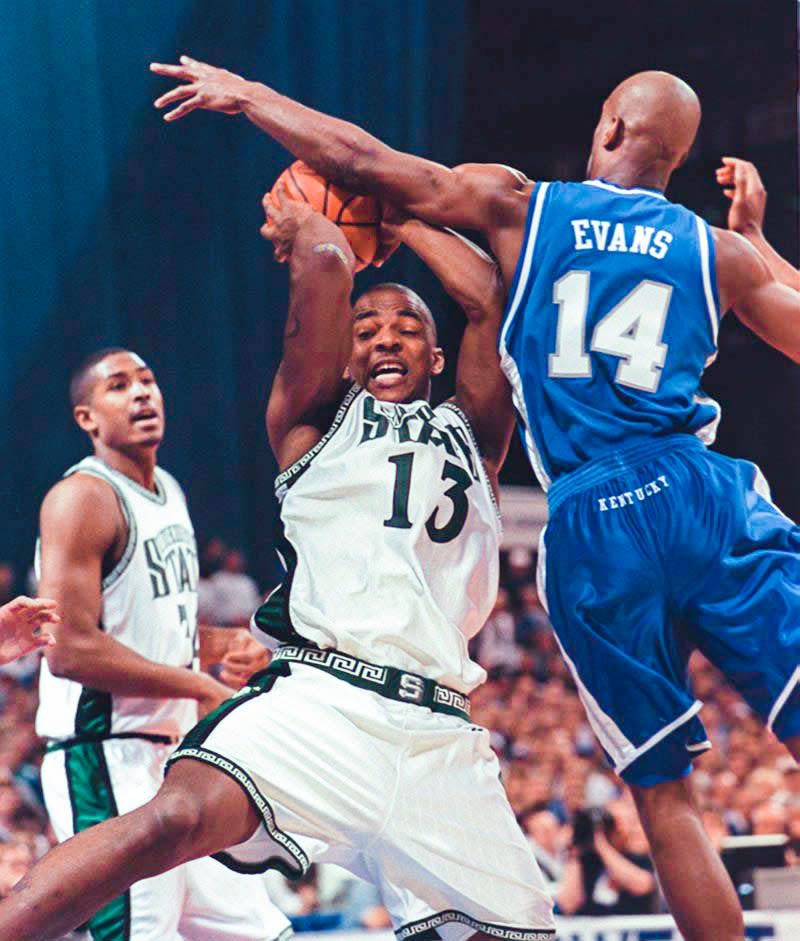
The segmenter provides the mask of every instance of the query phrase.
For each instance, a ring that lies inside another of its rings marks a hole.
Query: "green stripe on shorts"
[[[118,815],[117,807],[101,742],[75,745],[65,751],[65,766],[75,834]],[[130,892],[126,892],[98,911],[85,926],[94,941],[129,941],[131,928]]]

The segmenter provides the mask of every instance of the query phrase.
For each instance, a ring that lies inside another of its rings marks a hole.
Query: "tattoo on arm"
[[[314,254],[320,254],[327,253],[334,254],[346,267],[348,263],[347,258],[343,250],[338,246],[330,242],[326,242],[324,243],[319,243],[313,247]]]

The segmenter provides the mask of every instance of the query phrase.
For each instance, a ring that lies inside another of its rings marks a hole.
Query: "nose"
[[[140,381],[135,381],[132,386],[132,391],[134,399],[138,401],[141,400],[149,400],[151,396],[150,388]]]
[[[379,336],[375,346],[376,350],[383,353],[398,353],[402,348],[400,337],[387,333]]]

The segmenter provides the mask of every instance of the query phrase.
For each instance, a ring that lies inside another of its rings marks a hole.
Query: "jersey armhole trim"
[[[138,532],[135,517],[131,510],[126,497],[119,486],[115,482],[112,477],[98,468],[78,465],[65,473],[65,478],[76,473],[84,473],[106,482],[114,492],[128,528],[128,538],[121,557],[112,570],[101,580],[101,590],[105,591],[111,588],[121,577],[129,566],[135,550],[138,538]]]
[[[313,460],[330,440],[343,422],[352,404],[363,389],[359,384],[353,384],[342,401],[328,430],[317,443],[289,467],[278,475],[274,483],[276,494],[280,500],[285,493],[308,468]]]
[[[703,287],[710,324],[712,341],[714,350],[717,348],[720,313],[719,312],[719,304],[715,289],[715,273],[712,281],[711,262],[713,258],[713,244],[710,237],[707,224],[697,215],[695,218],[698,234],[700,252]]]
[[[482,481],[489,494],[495,513],[501,534],[502,534],[502,515],[484,464],[474,431],[468,416],[465,412],[454,400],[449,399],[436,408],[445,408],[452,411],[460,418],[466,429],[478,460],[479,472]]]

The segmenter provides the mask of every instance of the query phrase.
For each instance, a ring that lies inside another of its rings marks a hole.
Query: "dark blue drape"
[[[286,276],[258,236],[261,195],[288,161],[287,155],[242,118],[199,113],[174,126],[165,125],[150,103],[170,83],[147,72],[150,60],[173,61],[182,51],[264,81],[306,103],[362,124],[395,146],[451,163],[459,154],[466,23],[463,0],[228,0],[164,0],[130,3],[107,0],[13,0],[0,10],[0,97],[2,217],[0,231],[0,556],[25,566],[32,552],[38,505],[45,491],[87,447],[71,418],[66,389],[70,371],[88,352],[111,343],[129,346],[151,361],[166,397],[168,424],[160,461],[185,484],[198,530],[244,546],[262,577],[270,569],[273,462],[263,433],[263,408],[277,358],[286,298]],[[412,260],[398,255],[379,276],[410,281],[436,303],[442,295]],[[359,276],[365,286],[377,273]]]

